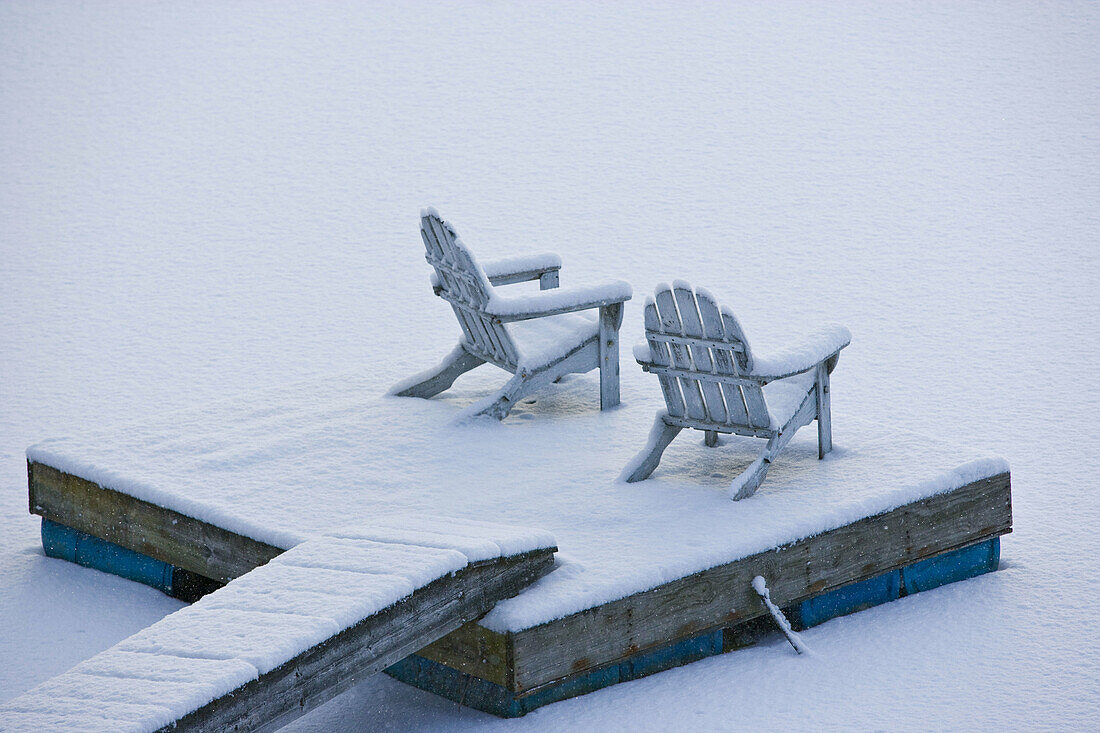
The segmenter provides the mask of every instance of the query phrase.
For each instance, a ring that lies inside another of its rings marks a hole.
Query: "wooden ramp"
[[[499,600],[514,595],[551,569],[556,548],[547,533],[480,523],[426,520],[413,530],[397,525],[356,528],[307,541],[61,675],[0,706],[0,731],[185,731],[274,730],[488,611]]]

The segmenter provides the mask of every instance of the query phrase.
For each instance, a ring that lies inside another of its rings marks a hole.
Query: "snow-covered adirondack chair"
[[[734,501],[751,496],[761,484],[771,463],[800,427],[818,419],[819,459],[832,449],[830,408],[829,375],[838,361],[840,350],[850,343],[850,332],[839,325],[823,330],[804,343],[768,359],[752,353],[736,318],[728,308],[721,308],[706,290],[693,291],[690,285],[679,280],[671,286],[659,285],[653,298],[648,298],[643,312],[647,342],[634,347],[634,356],[645,371],[658,375],[667,409],[658,414],[646,448],[623,470],[622,478],[629,482],[644,480],[655,470],[665,449],[684,427],[705,431],[705,445],[716,446],[718,433],[734,433],[768,440],[762,454],[733,482],[729,494]]]
[[[557,289],[560,259],[555,255],[513,258],[481,267],[451,227],[433,208],[421,211],[421,233],[426,249],[426,259],[434,269],[432,282],[435,293],[450,303],[464,333],[459,343],[435,370],[418,375],[394,388],[394,395],[428,398],[448,389],[459,375],[488,361],[515,375],[498,393],[474,406],[469,414],[503,419],[519,399],[567,374],[600,369],[601,410],[620,403],[618,331],[622,320],[624,302],[632,297],[630,285],[621,281],[588,288]],[[539,279],[541,293],[524,297],[506,297],[497,292],[494,286]],[[596,309],[598,318],[581,312]]]

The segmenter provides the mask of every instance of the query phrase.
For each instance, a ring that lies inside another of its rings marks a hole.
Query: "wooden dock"
[[[539,706],[748,644],[769,624],[760,618],[767,612],[750,584],[757,574],[766,579],[773,601],[784,607],[797,625],[806,626],[908,594],[997,569],[1000,536],[1012,530],[1010,475],[1005,471],[797,541],[665,583],[661,586],[520,631],[499,634],[472,621],[398,661],[386,671],[399,679],[482,710],[506,717],[520,716]],[[30,511],[43,517],[46,548],[60,525],[180,570],[188,588],[227,582],[274,558],[282,550],[37,463],[28,464]],[[96,551],[84,563],[117,573]]]
[[[463,537],[461,526],[449,535],[431,531],[426,538],[416,531],[387,543],[360,538],[358,529],[304,542],[91,659],[0,706],[0,729],[7,731],[98,730],[173,731],[275,730],[418,649],[484,614],[500,599],[512,596],[553,568],[554,549],[535,537],[524,552],[471,561],[467,544],[479,550],[486,536]],[[517,538],[513,531],[508,541],[515,547]]]

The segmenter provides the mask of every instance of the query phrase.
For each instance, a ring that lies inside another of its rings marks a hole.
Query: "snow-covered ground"
[[[181,605],[148,588],[41,556],[36,521],[26,513],[24,449],[43,438],[91,432],[263,388],[357,370],[387,384],[442,357],[458,336],[454,317],[430,292],[416,226],[420,207],[435,204],[483,260],[554,250],[564,257],[563,285],[623,279],[635,286],[623,330],[627,345],[640,335],[640,298],[673,276],[707,287],[738,314],[753,345],[793,323],[839,320],[854,333],[834,376],[834,432],[839,450],[876,425],[898,424],[984,455],[1004,455],[1012,465],[1015,532],[1002,543],[1002,571],[826,623],[802,635],[816,654],[797,658],[782,639],[549,706],[517,721],[500,721],[379,676],[295,723],[293,730],[635,728],[1086,729],[1100,702],[1096,612],[1100,385],[1094,371],[1100,358],[1100,9],[1093,5],[1033,4],[618,6],[405,4],[401,6],[159,3],[35,4],[0,4],[0,700],[8,699],[156,621]],[[598,408],[594,374],[576,378],[498,428],[568,431]],[[692,452],[709,462],[691,474],[699,491],[719,495],[731,473],[721,454],[681,437],[657,474],[692,465]],[[623,414],[647,423],[661,401],[654,378],[638,374],[624,347]],[[504,377],[484,366],[441,406],[456,410]],[[548,481],[560,456],[543,443],[547,464],[515,485]]]

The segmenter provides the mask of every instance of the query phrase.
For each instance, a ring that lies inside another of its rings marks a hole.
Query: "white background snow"
[[[738,314],[753,344],[788,323],[836,320],[854,333],[834,377],[834,429],[838,446],[872,425],[892,423],[1010,460],[1016,530],[1003,541],[1001,572],[901,600],[804,633],[816,656],[797,658],[782,639],[543,708],[519,721],[500,721],[379,676],[297,722],[293,729],[557,730],[564,729],[1087,729],[1100,701],[1096,641],[1100,500],[1097,496],[1100,329],[1100,7],[1079,3],[684,5],[341,5],[7,2],[0,11],[0,700],[8,699],[126,637],[180,606],[152,589],[41,556],[36,520],[26,513],[24,448],[48,436],[81,434],[266,387],[348,371],[375,373],[382,388],[447,353],[458,333],[454,317],[430,292],[416,225],[421,206],[436,205],[483,260],[553,250],[564,257],[563,286],[623,278],[635,287],[623,331],[626,345],[641,334],[639,299],[673,276],[707,287]],[[530,420],[569,422],[597,408],[594,374],[529,411]],[[637,374],[624,348],[624,410],[637,414],[642,437],[661,398],[654,379]],[[505,376],[484,369],[461,392],[470,401]],[[544,482],[562,457],[546,444],[547,463]],[[671,447],[672,467],[696,447]]]

